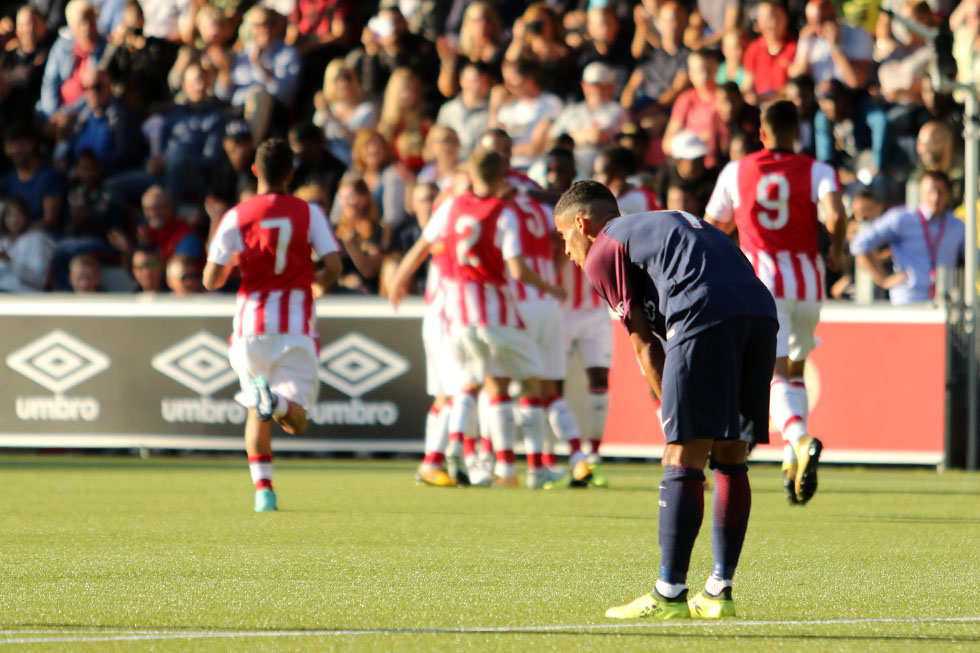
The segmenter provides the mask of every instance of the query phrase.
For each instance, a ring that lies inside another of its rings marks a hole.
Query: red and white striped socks
[[[802,393],[797,391],[785,377],[774,377],[771,382],[770,389],[770,416],[782,434],[784,440],[790,442],[794,448],[807,433],[805,387]]]
[[[264,489],[272,490],[272,464],[273,456],[270,454],[248,455],[248,460],[251,477],[257,491]]]

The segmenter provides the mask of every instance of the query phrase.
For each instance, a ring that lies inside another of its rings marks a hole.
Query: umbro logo
[[[228,345],[226,341],[207,331],[200,331],[159,353],[152,358],[151,365],[156,370],[202,396],[208,396],[239,379],[228,360]]]
[[[358,397],[404,374],[411,366],[406,358],[375,341],[359,333],[353,332],[325,346],[321,351],[320,358],[319,378],[324,382],[351,397]]]
[[[61,329],[56,329],[44,336],[18,349],[7,356],[6,362],[9,367],[54,393],[59,395],[107,369],[110,365],[110,358],[102,352]]]

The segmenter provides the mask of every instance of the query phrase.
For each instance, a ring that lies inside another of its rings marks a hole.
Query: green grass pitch
[[[226,458],[124,458],[0,455],[0,649],[93,651],[97,650],[700,650],[721,644],[727,650],[859,650],[864,651],[979,650],[980,639],[980,475],[924,471],[824,468],[816,499],[803,509],[785,505],[776,467],[759,464],[751,469],[754,508],[736,584],[737,621],[671,624],[611,622],[603,617],[604,608],[633,599],[653,586],[658,562],[655,486],[661,474],[657,465],[607,465],[611,488],[557,491],[416,488],[411,461],[278,459],[274,476],[281,510],[271,514],[252,513],[252,490],[245,461]],[[711,566],[710,499],[692,563],[691,586],[699,589]]]

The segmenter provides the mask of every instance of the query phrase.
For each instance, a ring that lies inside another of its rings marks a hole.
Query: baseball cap
[[[236,120],[228,123],[225,130],[225,138],[232,140],[239,141],[252,138],[251,128],[247,122],[240,120]]]
[[[585,67],[582,77],[582,82],[588,84],[607,84],[614,83],[615,76],[611,68],[604,63],[596,61],[589,64]]]
[[[687,130],[681,130],[673,138],[671,142],[671,156],[676,159],[685,160],[691,160],[703,157],[707,154],[707,148],[705,144],[694,132]]]

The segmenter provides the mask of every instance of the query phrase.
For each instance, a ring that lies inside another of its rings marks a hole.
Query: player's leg
[[[516,458],[514,452],[514,445],[516,438],[513,404],[509,392],[510,378],[501,376],[494,376],[487,379],[486,386],[488,401],[487,422],[496,457],[493,483],[493,487],[517,487],[519,484],[516,471]]]
[[[802,426],[806,433],[795,446],[797,465],[794,488],[798,503],[805,504],[812,498],[817,488],[817,472],[823,447],[823,443],[809,432],[808,417],[808,400],[803,376],[806,358],[816,346],[815,331],[818,322],[821,303],[812,301],[801,301],[796,303],[791,316],[792,327],[789,339],[788,364],[787,371],[790,389],[794,394],[800,412]]]
[[[319,386],[318,369],[319,362],[314,340],[307,336],[283,334],[267,336],[269,347],[273,349],[275,356],[269,376],[269,388],[274,401],[272,417],[286,433],[293,435],[302,435],[308,427],[307,407],[313,405],[317,398]]]
[[[586,399],[586,411],[589,416],[590,428],[589,436],[591,451],[588,461],[594,486],[604,487],[608,485],[605,475],[602,469],[600,447],[604,432],[609,409],[608,376],[612,361],[612,331],[610,318],[605,310],[592,312],[586,324],[586,328],[580,340],[579,354],[585,368],[588,379],[588,393]]]
[[[790,347],[789,343],[793,328],[792,321],[792,313],[796,304],[795,300],[775,299],[778,322],[776,360],[770,386],[770,415],[773,422],[779,430],[784,441],[784,458],[781,472],[786,499],[792,504],[797,504],[795,481],[798,471],[797,448],[801,441],[807,434],[802,405],[799,396],[790,385],[789,354]]]
[[[449,434],[450,386],[444,376],[444,371],[439,356],[440,350],[448,339],[445,322],[439,313],[427,309],[423,317],[421,333],[426,367],[426,391],[433,400],[426,418],[424,429],[424,458],[416,474],[416,482],[440,486],[450,485],[446,481],[444,466],[448,443]]]
[[[272,482],[273,462],[269,420],[262,420],[254,407],[249,407],[245,428],[245,443],[251,477],[256,490],[254,507],[256,512],[261,512],[277,510],[277,502]]]

